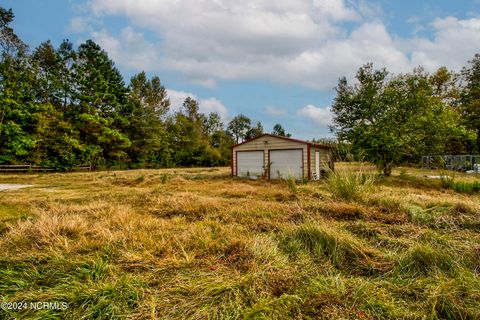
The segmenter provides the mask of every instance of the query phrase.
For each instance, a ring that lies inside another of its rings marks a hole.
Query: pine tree
[[[78,101],[76,123],[80,132],[80,139],[84,145],[83,160],[94,166],[120,164],[128,159],[125,150],[132,144],[123,129],[128,126],[127,114],[128,116],[127,92],[121,75],[107,55],[92,39],[79,46],[76,63],[74,69],[78,90],[74,98]]]

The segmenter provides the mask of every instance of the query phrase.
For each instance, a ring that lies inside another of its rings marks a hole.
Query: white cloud
[[[119,38],[112,36],[107,30],[103,29],[99,31],[95,31],[91,33],[93,40],[99,43],[108,53],[111,58],[118,64],[136,71],[149,70],[157,70],[156,65],[160,65],[161,55],[158,54],[159,48],[158,46],[147,41],[141,32],[137,32],[131,27],[126,27],[121,32]]]
[[[331,124],[332,117],[332,113],[330,112],[329,107],[326,107],[320,108],[310,104],[298,110],[297,113],[299,115],[307,118],[313,123],[320,126],[326,127]]]
[[[91,36],[105,48],[118,64],[135,71],[146,69],[150,71],[170,70],[180,73],[193,83],[213,89],[219,80],[246,80],[257,79],[280,83],[301,85],[322,90],[331,89],[340,76],[352,77],[358,68],[366,62],[374,62],[376,67],[385,67],[394,72],[406,72],[421,64],[430,72],[442,65],[456,69],[465,64],[480,49],[480,18],[463,20],[453,17],[437,19],[428,27],[432,34],[430,38],[422,37],[401,38],[392,35],[381,21],[384,17],[381,6],[369,4],[366,0],[247,0],[239,2],[232,0],[207,0],[203,1],[187,0],[91,0],[90,8],[100,19],[105,16],[121,16],[127,18],[131,26],[122,30],[120,36],[113,36],[106,30],[93,32]],[[152,33],[148,41],[139,30]],[[81,28],[81,22],[71,22]],[[351,22],[347,28],[345,21]],[[423,26],[416,25],[417,30]]]
[[[200,99],[194,94],[189,92],[173,90],[174,89],[167,89],[167,94],[170,101],[170,106],[172,111],[179,112],[186,98],[189,97],[198,101],[199,105],[199,111],[203,113],[207,114],[211,112],[216,112],[220,115],[221,119],[225,122],[228,118],[228,111],[221,101],[214,97],[204,99]]]
[[[275,117],[283,116],[287,114],[287,110],[288,109],[275,106],[267,106],[263,109],[266,114],[270,116]]]
[[[207,114],[211,112],[217,112],[224,121],[226,120],[228,116],[228,112],[226,107],[223,105],[221,101],[216,98],[212,97],[210,98],[204,99],[200,99],[199,102],[200,110],[205,113]]]
[[[464,20],[460,20],[454,17],[448,17],[441,19],[436,19],[431,25],[434,29],[434,36],[433,40],[422,38],[416,38],[410,41],[407,48],[411,53],[412,65],[422,65],[428,70],[433,70],[439,66],[444,65],[457,70],[466,65],[467,61],[471,59],[475,53],[480,52],[480,18],[475,18]]]
[[[92,30],[91,23],[90,19],[86,17],[82,17],[78,16],[71,19],[67,30],[73,33],[80,33],[91,32]]]

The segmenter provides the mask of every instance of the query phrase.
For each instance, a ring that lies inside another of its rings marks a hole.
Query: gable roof
[[[287,137],[269,134],[267,132],[256,137],[242,142],[234,145],[230,148],[238,147],[237,146],[245,144],[265,136],[282,139],[286,140],[300,143],[305,144],[316,147],[325,148],[331,148],[330,146],[311,142],[302,140],[295,139]]]

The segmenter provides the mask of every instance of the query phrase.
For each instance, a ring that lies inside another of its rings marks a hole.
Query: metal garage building
[[[330,147],[306,141],[268,134],[264,134],[255,138],[233,146],[232,149],[232,176],[258,178],[263,176],[269,179],[287,178],[292,176],[300,180],[305,179],[316,179],[320,178],[322,169],[328,169],[331,160]]]

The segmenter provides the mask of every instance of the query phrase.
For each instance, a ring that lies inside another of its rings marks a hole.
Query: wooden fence
[[[50,172],[54,172],[61,171],[56,168],[44,166],[26,165],[0,165],[0,173],[27,173]],[[77,166],[71,169],[71,171],[91,171],[91,167],[89,166]]]

